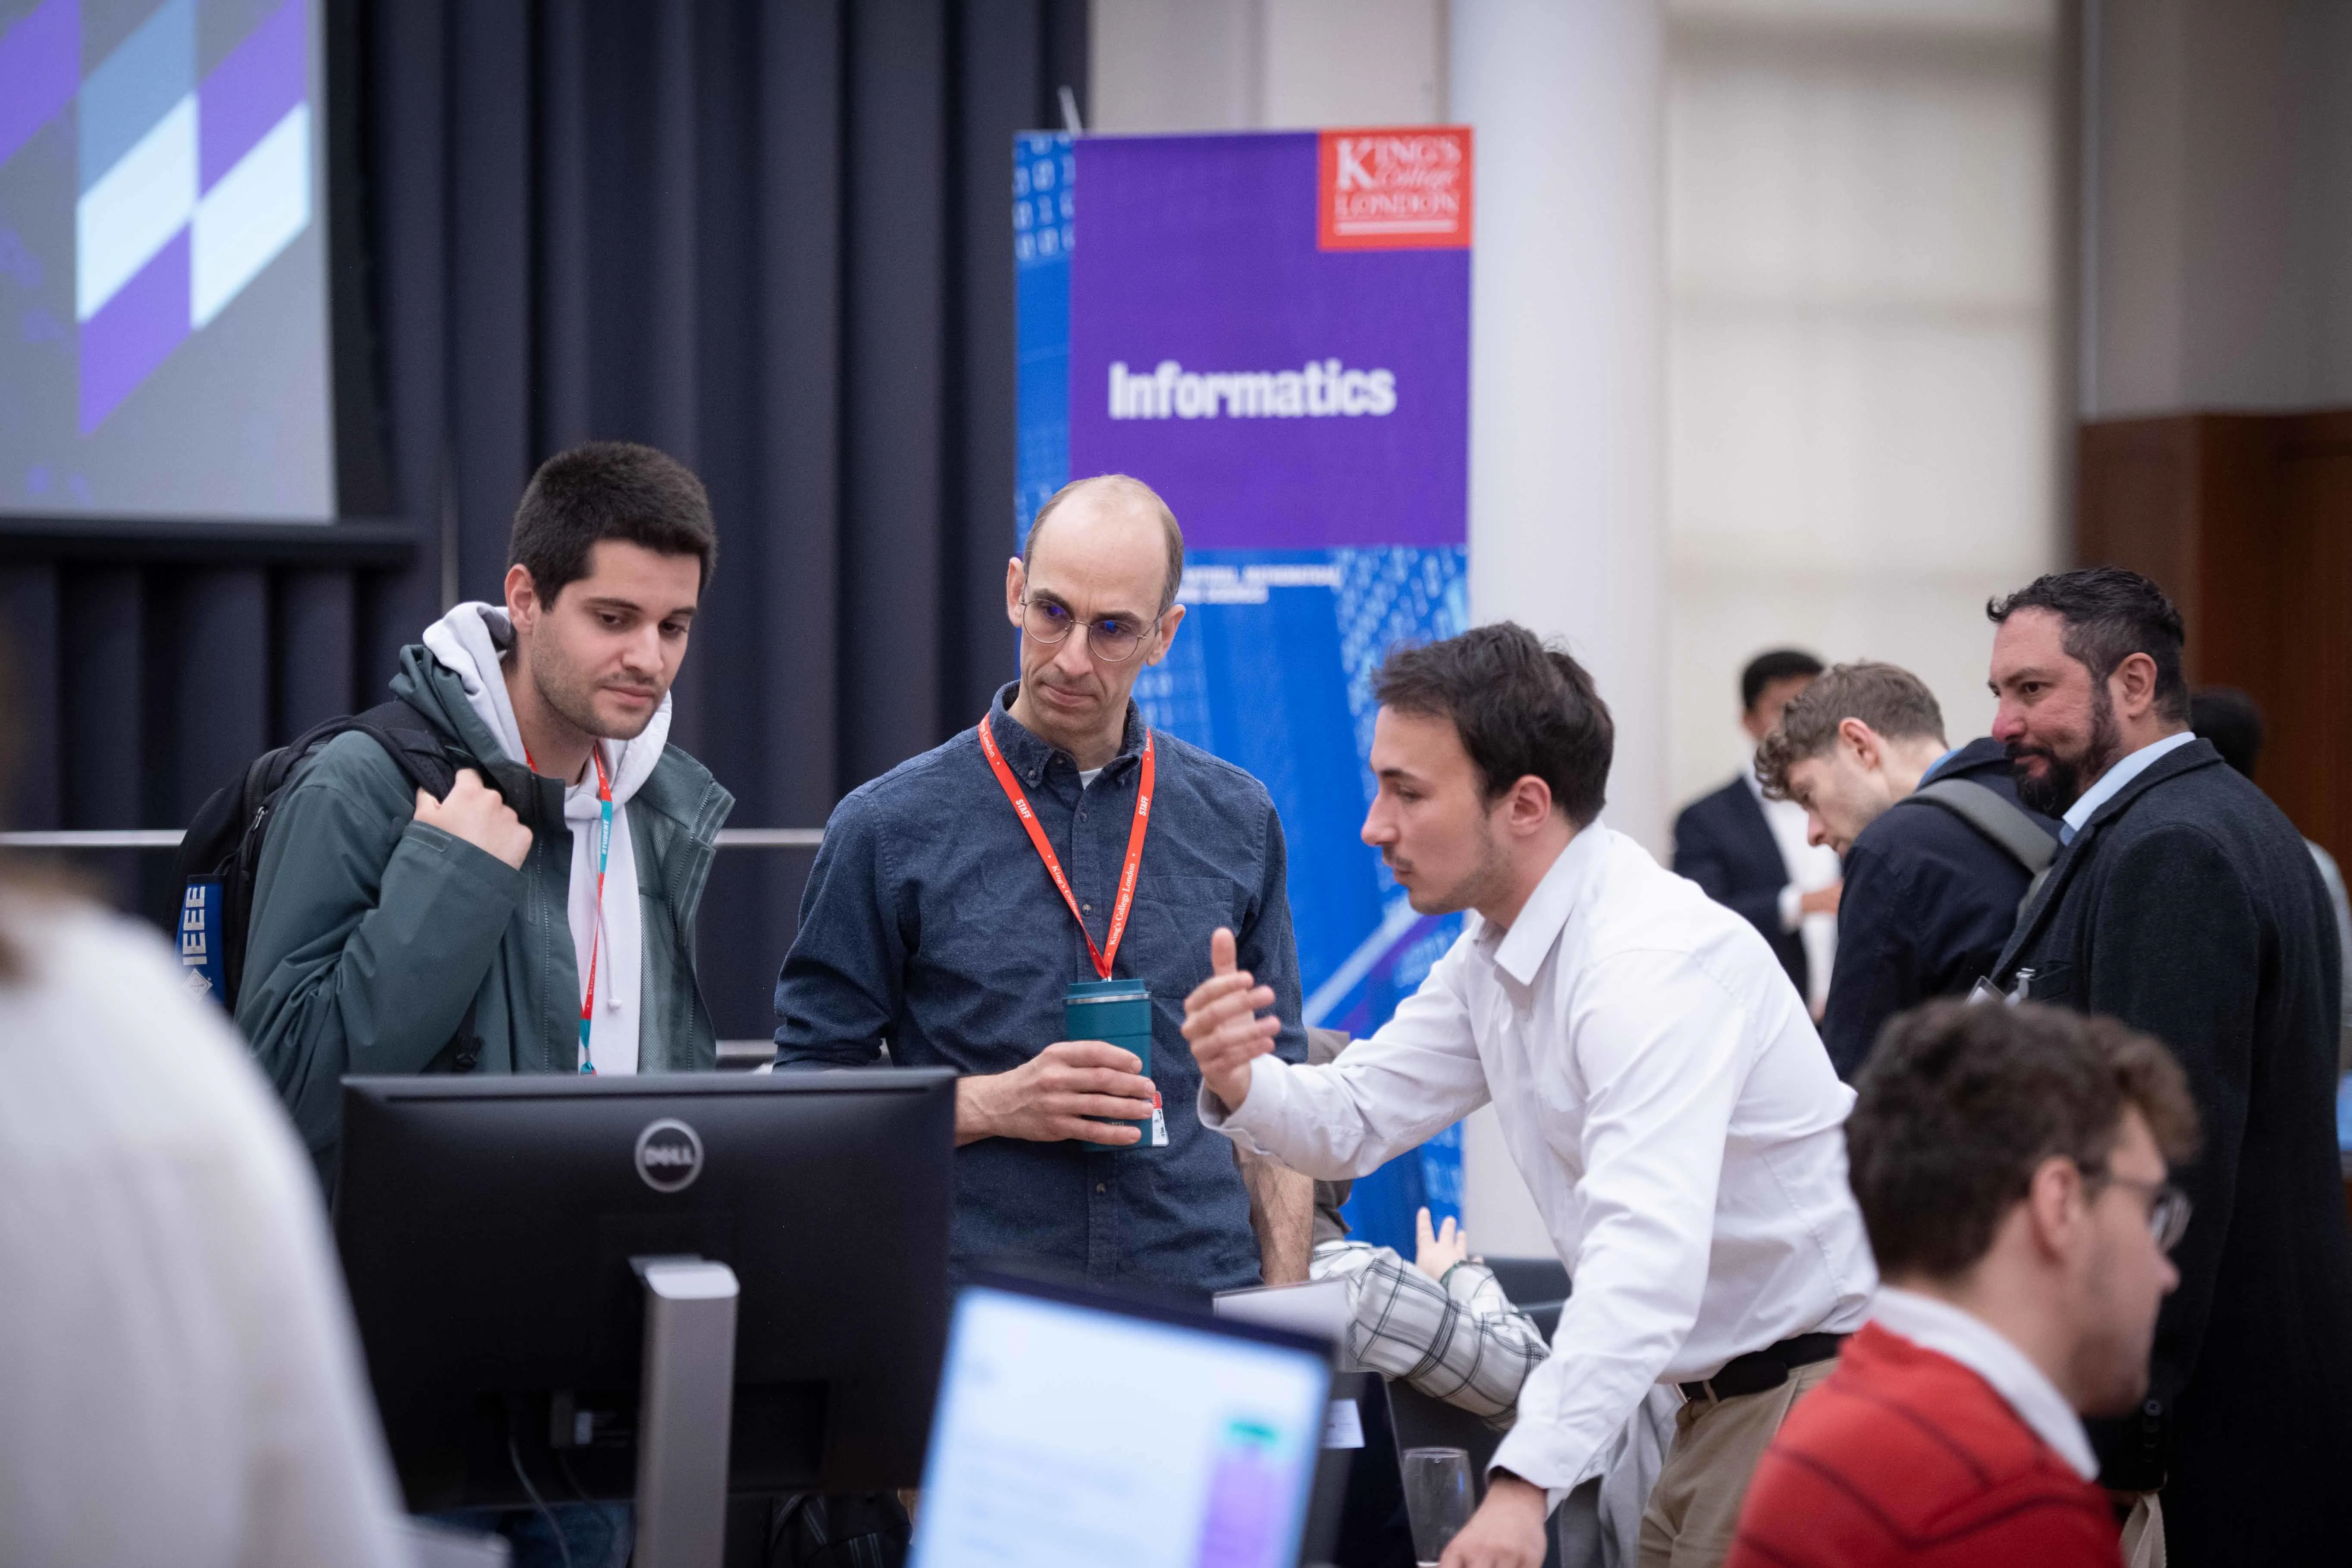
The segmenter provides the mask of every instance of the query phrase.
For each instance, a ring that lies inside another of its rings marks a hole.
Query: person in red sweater
[[[1860,1078],[1847,1128],[1850,1177],[1883,1277],[1871,1319],[1845,1345],[1834,1373],[1795,1406],[1755,1471],[1726,1568],[1879,1568],[1883,1565],[2035,1564],[2035,1568],[2114,1568],[2123,1560],[2117,1524],[2080,1416],[2126,1414],[2145,1395],[2158,1306],[2179,1279],[2166,1255],[2188,1224],[2187,1202],[2165,1179],[2195,1149],[2196,1116],[2181,1071],[2160,1045],[2110,1020],[2028,1005],[2012,1007],[1945,1002],[1906,1013],[1891,1022]]]

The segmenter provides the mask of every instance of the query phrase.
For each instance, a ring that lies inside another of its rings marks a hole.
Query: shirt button
[[[1078,820],[1083,821],[1087,820],[1087,813],[1084,811],[1080,811],[1077,815]]]
[[[1097,1194],[1103,1194],[1107,1193],[1107,1184],[1098,1183],[1095,1190]]]
[[[1085,903],[1081,905],[1083,911],[1091,912],[1091,903]]]

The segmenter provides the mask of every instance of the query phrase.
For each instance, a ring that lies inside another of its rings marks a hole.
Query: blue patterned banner
[[[1359,833],[1370,795],[1371,680],[1391,647],[1452,636],[1466,626],[1468,250],[1417,245],[1323,249],[1317,228],[1318,134],[1016,140],[1013,158],[1019,419],[1014,530],[1073,476],[1131,472],[1164,495],[1187,531],[1186,622],[1167,659],[1139,679],[1135,695],[1150,724],[1227,758],[1265,782],[1284,821],[1308,1023],[1365,1035],[1383,1022],[1459,933],[1459,917],[1418,917]],[[1415,1207],[1459,1215],[1461,1171],[1458,1127],[1357,1184],[1347,1216],[1364,1238],[1412,1252]]]

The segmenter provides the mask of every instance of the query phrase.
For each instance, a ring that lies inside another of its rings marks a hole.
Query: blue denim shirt
[[[959,1149],[951,1251],[958,1268],[1013,1253],[1046,1258],[1097,1279],[1130,1276],[1209,1291],[1258,1283],[1261,1262],[1232,1144],[1197,1121],[1199,1072],[1181,1031],[1183,997],[1210,973],[1209,936],[1221,924],[1236,931],[1240,963],[1276,992],[1283,1058],[1304,1060],[1301,996],[1280,820],[1264,786],[1242,770],[1161,732],[1155,739],[1155,795],[1132,913],[1114,962],[1114,977],[1144,980],[1153,995],[1152,1075],[1164,1106],[1169,1145],[1101,1152],[1079,1143],[986,1139]],[[893,1063],[990,1075],[1013,1069],[1064,1037],[1062,998],[1070,983],[1097,979],[1085,942],[970,730],[853,792],[834,812],[803,900],[799,934],[781,970],[776,994],[778,1069],[871,1065],[887,1039]],[[991,708],[992,731],[1063,865],[1097,945],[1103,943],[1131,827],[1144,726],[1130,704],[1122,752],[1084,789],[1074,762],[1009,717],[1010,685]]]

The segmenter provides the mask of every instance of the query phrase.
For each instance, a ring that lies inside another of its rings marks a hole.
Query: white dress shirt
[[[114,1568],[405,1567],[398,1498],[366,1384],[311,1163],[221,1008],[184,991],[180,969],[152,930],[66,901],[0,894],[0,931],[23,962],[21,976],[0,982],[0,1564],[103,1563]]]
[[[1509,1148],[1574,1283],[1547,1360],[1522,1388],[1517,1422],[1493,1462],[1559,1495],[1597,1471],[1609,1445],[1654,1384],[1710,1378],[1734,1357],[1811,1331],[1850,1331],[1864,1320],[1876,1275],[1847,1179],[1843,1122],[1852,1103],[1775,956],[1751,925],[1657,865],[1640,845],[1596,822],[1574,837],[1506,932],[1472,915],[1462,936],[1387,1026],[1325,1068],[1300,1068],[1260,1057],[1238,1112],[1202,1089],[1202,1122],[1318,1179],[1360,1176],[1492,1100]]]
[[[2100,1468],[2079,1416],[2042,1371],[1994,1328],[1957,1305],[1924,1294],[1886,1287],[1881,1289],[1870,1316],[1881,1328],[1930,1352],[1948,1357],[1981,1377],[2018,1416],[2085,1479],[2095,1479]]]
[[[2106,803],[2155,762],[2197,738],[2192,731],[2185,731],[2140,748],[2116,762],[2063,816],[2060,835],[2063,843],[2071,843],[2091,818]]]

